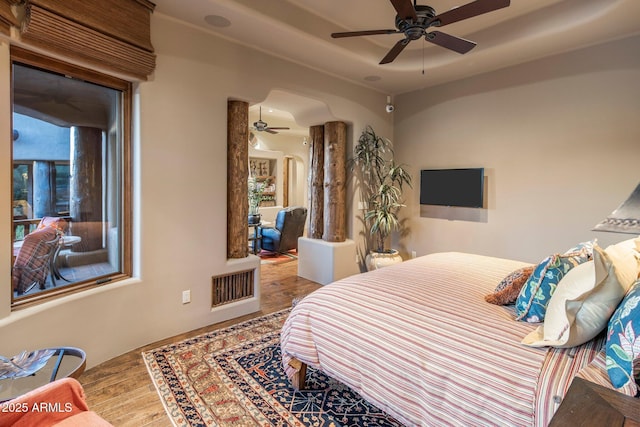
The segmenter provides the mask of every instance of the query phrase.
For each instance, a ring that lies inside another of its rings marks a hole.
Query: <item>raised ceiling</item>
[[[437,30],[476,42],[477,46],[467,54],[462,55],[421,40],[413,41],[392,64],[379,65],[380,61],[403,35],[397,34],[332,39],[329,34],[336,32],[394,28],[395,11],[389,0],[190,0],[186,1],[154,0],[157,6],[154,13],[168,15],[242,44],[370,87],[388,94],[397,94],[432,86],[540,58],[640,33],[640,0],[512,0],[509,7],[445,26]],[[431,6],[439,14],[472,1],[469,0],[419,0],[418,4]]]
[[[260,104],[255,104],[249,108],[249,123],[253,123],[259,119],[259,108],[262,107],[262,119],[267,122],[270,126],[285,126],[291,129],[281,131],[282,134],[293,136],[306,136],[310,133],[308,127],[328,121],[335,120],[325,103],[292,93],[274,89],[268,95]]]

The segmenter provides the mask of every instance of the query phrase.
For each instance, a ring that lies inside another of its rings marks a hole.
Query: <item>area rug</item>
[[[262,264],[279,264],[294,261],[298,259],[297,252],[295,250],[287,252],[281,253],[273,252],[262,250],[258,255],[260,258]]]
[[[322,427],[359,426],[402,426],[398,422],[367,402],[347,387],[313,369],[307,370],[309,389],[301,392],[293,390],[282,368],[279,340],[279,331],[290,310],[284,310],[203,335],[142,353],[147,368],[169,417],[176,427],[190,426],[313,426]]]

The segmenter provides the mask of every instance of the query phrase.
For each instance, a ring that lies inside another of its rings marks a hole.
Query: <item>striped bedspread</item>
[[[408,426],[522,426],[547,425],[573,377],[600,349],[584,348],[555,351],[524,346],[519,341],[537,325],[514,321],[513,309],[489,304],[483,300],[508,273],[527,264],[522,262],[462,253],[437,253],[371,272],[350,277],[325,286],[305,298],[294,307],[281,332],[281,342],[284,368],[290,378],[296,373],[288,363],[294,358],[322,371],[357,391],[366,399]]]

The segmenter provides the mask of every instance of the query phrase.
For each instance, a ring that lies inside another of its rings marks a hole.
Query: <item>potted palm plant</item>
[[[260,182],[254,176],[250,176],[248,180],[248,201],[249,205],[248,218],[248,224],[256,224],[260,223],[261,216],[259,210],[260,203],[263,199],[263,195],[267,182],[265,181]]]
[[[400,228],[398,213],[403,206],[402,194],[404,185],[411,187],[411,176],[403,165],[397,165],[394,160],[394,154],[391,141],[377,135],[371,126],[367,126],[362,132],[354,149],[353,157],[350,161],[351,169],[356,171],[359,182],[361,199],[365,208],[364,215],[364,222],[372,238],[372,245],[366,244],[368,249],[365,262],[368,270],[375,269],[385,265],[402,261],[398,251],[385,246],[390,233]]]

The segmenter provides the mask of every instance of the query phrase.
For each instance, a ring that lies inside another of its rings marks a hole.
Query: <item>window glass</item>
[[[56,196],[55,205],[55,211],[62,215],[69,215],[69,199],[70,195],[69,191],[70,183],[70,167],[68,163],[65,164],[57,163],[55,165],[55,184],[56,188],[55,192]]]
[[[41,64],[31,56],[23,63],[20,54],[12,56],[13,144],[12,154],[13,170],[12,209],[13,229],[12,300],[15,305],[46,298],[128,276],[129,236],[124,234],[125,222],[128,218],[125,196],[128,178],[123,172],[128,161],[128,124],[126,102],[130,102],[130,85],[124,81],[110,86],[115,80],[106,76],[102,82],[99,74],[43,58]],[[54,70],[46,68],[49,63]]]

